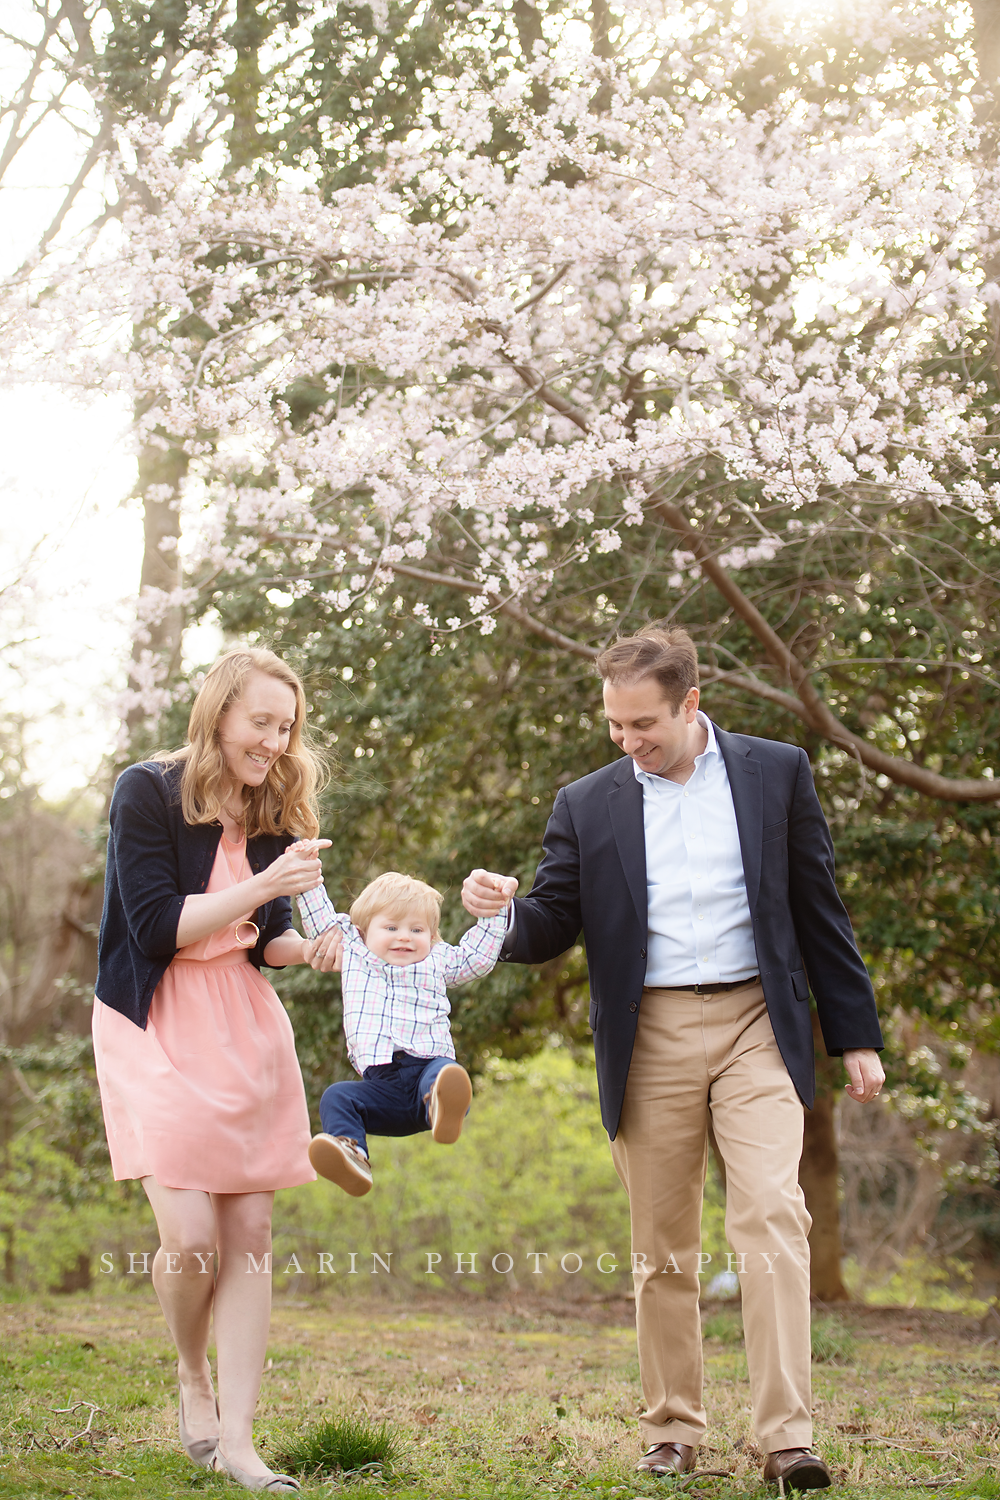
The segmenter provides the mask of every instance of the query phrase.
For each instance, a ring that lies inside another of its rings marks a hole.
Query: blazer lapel
[[[714,727],[726,767],[731,790],[741,847],[748,901],[751,914],[755,910],[760,884],[763,820],[763,773],[761,763],[752,757],[752,752],[739,737]]]
[[[648,907],[642,787],[635,775],[631,759],[625,757],[614,779],[615,783],[608,795],[608,807],[617,848],[627,884],[641,925],[645,930],[648,920]]]

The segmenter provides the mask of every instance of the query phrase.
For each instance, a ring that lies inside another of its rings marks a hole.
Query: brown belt
[[[645,986],[651,988],[668,992],[679,992],[699,994],[712,994],[731,991],[740,988],[749,986],[759,981],[759,975],[755,974],[746,978],[724,983],[710,984],[698,984],[673,986]]]

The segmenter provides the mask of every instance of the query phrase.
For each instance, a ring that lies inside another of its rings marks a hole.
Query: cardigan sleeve
[[[265,965],[270,968],[283,968],[283,965],[268,964],[264,956],[265,949],[272,940],[283,935],[287,931],[294,930],[292,918],[291,899],[286,896],[276,898],[265,907],[257,910],[257,917],[264,916],[258,943],[254,949],[250,951],[249,957],[258,969]]]
[[[176,951],[177,929],[185,898],[182,894],[177,852],[171,834],[167,803],[168,789],[159,770],[139,764],[125,770],[117,781],[110,810],[110,841],[118,883],[118,888],[130,935],[146,959],[171,959]]]

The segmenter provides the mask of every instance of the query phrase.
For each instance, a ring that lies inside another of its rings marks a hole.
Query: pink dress
[[[145,1030],[97,999],[93,1015],[94,1053],[115,1180],[153,1176],[161,1186],[233,1194],[273,1190],[316,1180],[307,1155],[310,1136],[307,1106],[290,1022],[278,996],[249,960],[246,948],[236,941],[238,921],[178,951],[154,993]],[[206,891],[221,892],[250,877],[245,842],[235,845],[221,839]]]

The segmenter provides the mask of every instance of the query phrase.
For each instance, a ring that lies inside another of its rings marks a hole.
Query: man
[[[830,1485],[829,1469],[812,1450],[808,1215],[797,1179],[803,1129],[802,1105],[811,1106],[815,1088],[809,990],[814,994],[827,1051],[844,1057],[851,1097],[861,1103],[877,1095],[885,1078],[876,1053],[882,1044],[872,988],[835,885],[832,842],[802,749],[719,730],[700,712],[696,649],[686,632],[652,627],[612,645],[598,659],[610,736],[626,757],[560,790],[544,836],[544,852],[530,895],[516,901],[502,957],[538,964],[566,951],[583,931],[587,949],[600,1100],[615,1167],[630,1199],[640,1373],[647,1408],[639,1424],[648,1447],[637,1469],[659,1475],[688,1472],[705,1429],[699,1308],[700,1222],[709,1121],[726,1169],[728,1235],[740,1276],[755,1432],[765,1459],[764,1478],[807,1490]],[[492,915],[502,907],[500,877],[476,870],[462,887],[465,906],[475,916]]]

